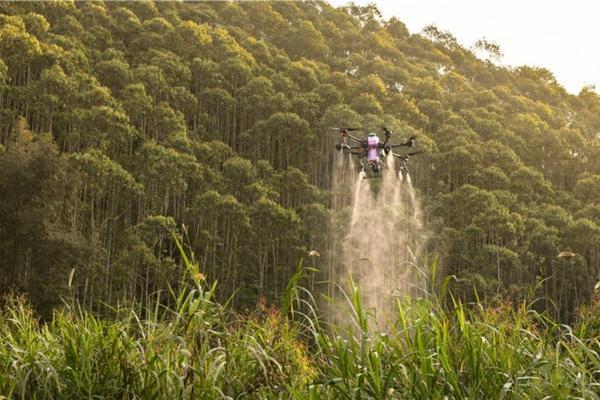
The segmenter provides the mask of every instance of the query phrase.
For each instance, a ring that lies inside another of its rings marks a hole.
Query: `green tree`
[[[64,163],[51,139],[48,135],[36,137],[28,130],[25,122],[22,118],[17,124],[14,133],[0,157],[0,194],[3,200],[0,206],[0,247],[2,276],[1,281],[1,291],[17,290],[29,293],[33,303],[39,306],[41,311],[49,313],[51,307],[58,302],[58,294],[63,293],[65,286],[65,278],[70,268],[85,264],[84,245],[79,235],[68,227],[61,218],[61,194],[64,189],[62,182],[64,178]]]

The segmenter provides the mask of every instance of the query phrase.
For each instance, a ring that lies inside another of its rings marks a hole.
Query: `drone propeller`
[[[402,161],[407,161],[409,157],[415,155],[420,154],[425,152],[423,150],[419,150],[419,151],[412,152],[405,154],[400,154],[392,153],[392,155],[398,158],[404,160]]]
[[[343,131],[341,130],[348,131],[357,131],[361,129],[362,128],[352,127],[348,128],[344,127],[330,127],[330,129],[338,131]]]

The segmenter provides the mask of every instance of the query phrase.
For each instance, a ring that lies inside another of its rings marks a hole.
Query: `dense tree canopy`
[[[600,271],[600,96],[590,87],[575,95],[568,94],[547,69],[530,67],[508,68],[478,58],[449,33],[432,26],[412,35],[398,19],[384,20],[375,6],[336,8],[321,2],[214,2],[192,3],[148,2],[64,2],[0,3],[0,290],[27,290],[39,306],[50,307],[66,289],[67,273],[74,268],[76,292],[88,302],[142,299],[177,276],[177,254],[171,234],[183,236],[211,280],[219,280],[223,297],[241,289],[235,301],[240,306],[254,302],[259,294],[275,302],[298,260],[311,248],[327,249],[329,218],[332,138],[324,127],[347,123],[373,129],[386,121],[401,136],[417,133],[428,154],[415,161],[413,180],[427,202],[427,222],[433,231],[432,250],[443,255],[445,272],[458,275],[457,291],[466,299],[506,296],[517,302],[536,282],[550,312],[567,320],[576,306],[589,300]],[[481,41],[474,46],[496,60],[502,53],[495,44]],[[574,252],[574,257],[558,258],[560,251]]]

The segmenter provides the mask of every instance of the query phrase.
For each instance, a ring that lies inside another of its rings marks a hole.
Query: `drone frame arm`
[[[391,155],[400,159],[406,162],[407,161],[408,161],[409,156],[407,155],[402,155],[395,153],[391,152]]]
[[[410,141],[408,141],[403,143],[390,145],[391,148],[406,147],[410,147],[414,146],[414,142]]]
[[[413,147],[415,143],[415,136],[410,136],[405,142],[398,144],[393,144],[389,145],[390,150],[391,149],[393,148],[404,147]]]
[[[361,144],[362,146],[363,142],[361,139],[360,139],[350,134],[346,134],[345,136]]]
[[[394,156],[405,161],[405,162],[408,161],[409,157],[415,155],[420,154],[424,152],[423,150],[418,150],[420,151],[417,151],[405,154],[399,154],[392,152],[390,153]]]

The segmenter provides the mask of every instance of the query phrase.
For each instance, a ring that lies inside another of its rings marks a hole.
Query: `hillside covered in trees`
[[[516,302],[531,294],[544,299],[536,305],[562,321],[572,320],[576,307],[591,300],[600,269],[600,97],[591,87],[571,96],[546,69],[526,67],[506,68],[475,55],[498,56],[498,49],[486,41],[470,50],[433,26],[411,35],[399,19],[383,20],[375,6],[336,8],[322,2],[52,2],[0,3],[0,291],[27,292],[40,311],[46,312],[71,290],[86,307],[96,308],[100,302],[142,301],[157,290],[178,284],[181,268],[172,233],[178,234],[195,255],[209,281],[219,280],[219,298],[232,297],[235,308],[254,307],[259,296],[277,303],[300,259],[312,248],[322,253],[315,267],[325,270],[332,221],[329,209],[334,137],[328,127],[346,124],[376,130],[385,124],[401,137],[415,134],[427,153],[412,163],[411,175],[427,206],[426,223],[432,233],[430,251],[441,255],[445,274],[455,274],[454,293],[466,300],[506,297]],[[575,256],[557,257],[564,250]]]

